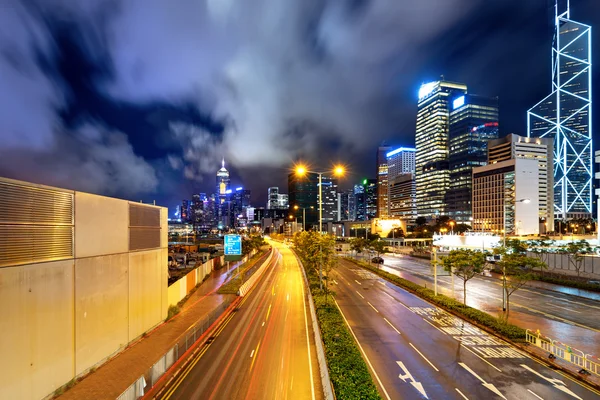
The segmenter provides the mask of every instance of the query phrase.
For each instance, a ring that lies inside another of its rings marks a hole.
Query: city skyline
[[[330,125],[308,107],[315,92],[301,90],[312,85],[271,87],[302,102],[274,112],[273,127],[283,119],[297,121],[278,133],[289,139],[279,141],[262,132],[250,143],[245,132],[238,137],[230,136],[228,121],[239,122],[237,112],[221,102],[217,106],[186,88],[206,86],[205,68],[193,76],[179,66],[157,61],[133,40],[148,29],[135,18],[134,10],[126,7],[110,15],[106,26],[86,26],[88,13],[104,9],[98,3],[85,9],[74,7],[59,18],[49,5],[26,9],[17,4],[4,11],[8,20],[15,12],[54,42],[53,47],[36,37],[33,32],[16,27],[11,38],[1,37],[0,42],[10,46],[13,56],[0,59],[3,72],[0,87],[17,97],[5,100],[7,112],[0,116],[3,140],[0,146],[0,175],[140,201],[155,202],[172,208],[194,193],[211,191],[215,164],[227,158],[233,187],[241,184],[253,190],[253,203],[264,203],[268,186],[285,187],[288,168],[296,159],[346,161],[357,179],[339,181],[342,188],[351,187],[354,182],[372,175],[375,148],[384,141],[393,146],[413,146],[417,91],[420,85],[440,78],[467,83],[471,92],[487,96],[498,96],[502,112],[500,137],[510,133],[526,135],[526,111],[550,92],[551,70],[548,58],[552,43],[553,7],[541,1],[524,5],[515,0],[496,4],[469,4],[458,14],[447,8],[432,16],[437,24],[413,37],[410,43],[400,40],[412,26],[395,28],[390,37],[364,31],[364,40],[380,42],[381,47],[360,55],[379,69],[385,81],[370,82],[368,71],[355,65],[351,82],[334,82],[326,91],[328,99],[370,99],[359,113],[345,102],[331,101],[340,107],[332,111]],[[345,48],[329,48],[329,36],[319,30],[321,49],[311,49],[308,55],[299,51],[306,43],[306,37],[293,35],[291,45],[296,55],[292,62],[310,61],[319,83],[350,72],[338,62],[332,71],[325,71],[314,54],[339,62]],[[401,4],[375,14],[369,7],[347,10],[365,21],[393,24],[407,11]],[[570,18],[592,26],[598,23],[598,4],[590,0],[572,1]],[[279,17],[287,22],[330,21],[327,8],[312,16],[304,7],[282,9]],[[165,59],[172,57],[173,40],[178,28],[170,24],[159,24],[163,40],[156,43],[157,53]],[[187,48],[220,52],[221,38],[209,46],[204,32],[192,30],[183,42]],[[233,48],[223,45],[223,60],[211,70],[226,80],[223,67],[235,65],[238,43]],[[118,29],[123,46],[131,46],[131,59],[123,58],[121,44],[99,40],[105,29]],[[328,33],[358,34],[361,26],[337,20]],[[213,10],[200,7],[197,18],[206,20],[211,30],[217,22]],[[135,76],[134,61],[140,66],[139,84],[134,84],[126,77]],[[411,23],[419,24],[427,5],[419,7]],[[33,71],[26,76],[14,61],[19,59]],[[188,23],[182,12],[173,17],[183,28]],[[149,15],[157,19],[163,10],[148,6]],[[26,115],[11,104],[29,104]],[[481,24],[477,21],[501,19],[503,24]],[[202,65],[203,57],[190,59],[190,65]],[[289,75],[290,81],[303,82],[304,76]],[[339,113],[350,118],[351,125],[340,122]],[[255,120],[261,121],[265,114],[259,108]],[[600,81],[597,70],[593,70],[595,87]],[[159,78],[151,65],[164,69]],[[270,154],[249,160],[249,154]],[[598,40],[594,39],[592,51],[596,53]],[[31,57],[37,48],[42,58]],[[373,82],[368,90],[360,85]],[[355,90],[350,94],[345,91],[346,86]],[[264,54],[253,55],[258,62]],[[306,138],[302,144],[294,136]],[[283,78],[289,72],[277,71]],[[233,80],[234,88],[243,83]],[[23,89],[36,86],[40,91]],[[241,125],[239,129],[254,134]]]

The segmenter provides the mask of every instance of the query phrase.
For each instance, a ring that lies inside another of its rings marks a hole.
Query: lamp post
[[[322,235],[322,206],[323,202],[322,195],[322,175],[327,172],[321,172],[309,171],[306,167],[302,165],[298,165],[295,172],[299,176],[303,176],[307,173],[318,174],[318,179],[319,217],[319,235]],[[344,168],[341,166],[336,166],[333,171],[334,175],[341,176],[344,174]],[[321,290],[322,288],[322,264],[320,259],[319,264],[319,277],[320,279],[319,284]],[[319,252],[322,256],[322,250],[320,246]]]
[[[506,273],[504,265],[503,268],[503,290],[502,305],[503,311],[506,311],[507,298],[506,277]],[[505,203],[503,207],[503,225],[504,229],[503,240],[503,247],[506,248],[506,229],[507,231],[506,222],[506,208],[507,204]],[[528,204],[531,199],[525,198],[523,199],[515,200],[515,204],[520,203]],[[515,215],[516,213],[516,206],[515,208]]]
[[[454,221],[450,221],[449,223],[451,228],[451,233],[453,236],[453,228],[455,224],[455,223]]]

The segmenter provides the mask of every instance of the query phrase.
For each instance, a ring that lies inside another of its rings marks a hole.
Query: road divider
[[[244,284],[242,284],[237,294],[242,297],[250,291],[250,290],[262,275],[271,261],[275,250],[271,250],[271,251],[267,259],[263,263],[253,274]]]

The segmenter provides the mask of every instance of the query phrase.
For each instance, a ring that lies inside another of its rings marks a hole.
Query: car
[[[372,263],[383,264],[384,262],[383,258],[379,257],[373,257],[371,260]]]

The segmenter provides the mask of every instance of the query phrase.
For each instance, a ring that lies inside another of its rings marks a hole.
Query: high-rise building
[[[321,182],[322,186],[322,194],[323,198],[322,209],[322,214],[323,222],[332,222],[338,220],[337,213],[337,191],[338,183],[337,178],[333,177],[322,176]]]
[[[498,97],[494,98],[465,94],[452,100],[449,127],[449,187],[446,193],[445,201],[446,205],[446,214],[460,223],[469,223],[471,218],[472,184],[472,168],[487,165],[487,141],[498,137]]]
[[[552,70],[552,92],[528,111],[528,137],[554,137],[554,211],[556,217],[563,219],[568,218],[589,217],[592,212],[592,181],[593,177],[591,92],[592,86],[591,40],[592,35],[590,26],[571,20],[568,0],[565,5],[557,3],[555,7],[555,29],[553,42],[551,66]]]
[[[416,186],[414,178],[414,173],[409,173],[400,174],[391,179],[389,183],[389,214],[391,219],[405,219],[409,221],[414,221],[417,215],[416,208]]]
[[[417,215],[431,219],[446,213],[445,195],[449,187],[448,146],[449,114],[452,100],[467,92],[467,88],[465,84],[442,81],[437,81],[424,84],[420,87],[419,94],[415,141],[416,145],[416,154],[415,158],[416,170]]]
[[[182,200],[182,203],[180,211],[180,217],[182,222],[186,223],[190,221],[190,201],[188,200]]]
[[[489,164],[494,164],[513,159],[532,159],[538,161],[538,182],[539,186],[538,193],[538,204],[539,218],[547,224],[549,230],[552,230],[554,225],[553,203],[554,199],[553,192],[553,138],[533,138],[518,136],[520,135],[511,134],[499,139],[491,140],[488,144],[487,156]]]
[[[354,220],[358,221],[362,221],[367,220],[366,197],[365,188],[362,184],[354,185],[354,191],[353,189],[354,199]]]
[[[278,195],[277,206],[278,209],[288,209],[289,207],[289,198],[288,194],[283,194],[279,193]]]
[[[378,183],[378,179],[365,179],[363,183],[365,187],[366,217],[369,220],[377,218]]]
[[[229,226],[229,207],[226,203],[228,199],[228,194],[231,194],[229,173],[225,166],[224,158],[222,161],[222,168],[218,170],[216,176],[217,198],[216,214],[218,227],[222,229]]]
[[[342,192],[338,192],[337,207],[337,221],[345,221],[349,220],[349,193],[346,191]]]
[[[273,209],[278,208],[278,204],[279,188],[277,187],[269,187],[268,190],[268,196],[266,209]]]
[[[415,174],[415,155],[416,149],[404,147],[400,147],[391,151],[386,154],[388,170],[388,181],[401,174],[410,173]]]
[[[377,148],[376,167],[377,191],[377,202],[376,215],[378,218],[385,219],[388,217],[388,166],[386,154],[392,149],[388,146],[381,146]]]
[[[246,209],[250,206],[251,191],[242,187],[237,187],[233,193],[232,206],[232,211],[234,218],[236,228],[237,227],[246,225],[247,219]]]
[[[356,203],[356,199],[354,191],[354,189],[350,189],[347,191],[348,199],[348,220],[352,221],[356,221],[357,219]]]
[[[289,173],[288,179],[289,214],[302,221],[303,211],[306,218],[305,224],[306,229],[310,229],[311,225],[318,224],[318,175],[313,173],[307,173],[303,176],[299,176],[295,173]]]

